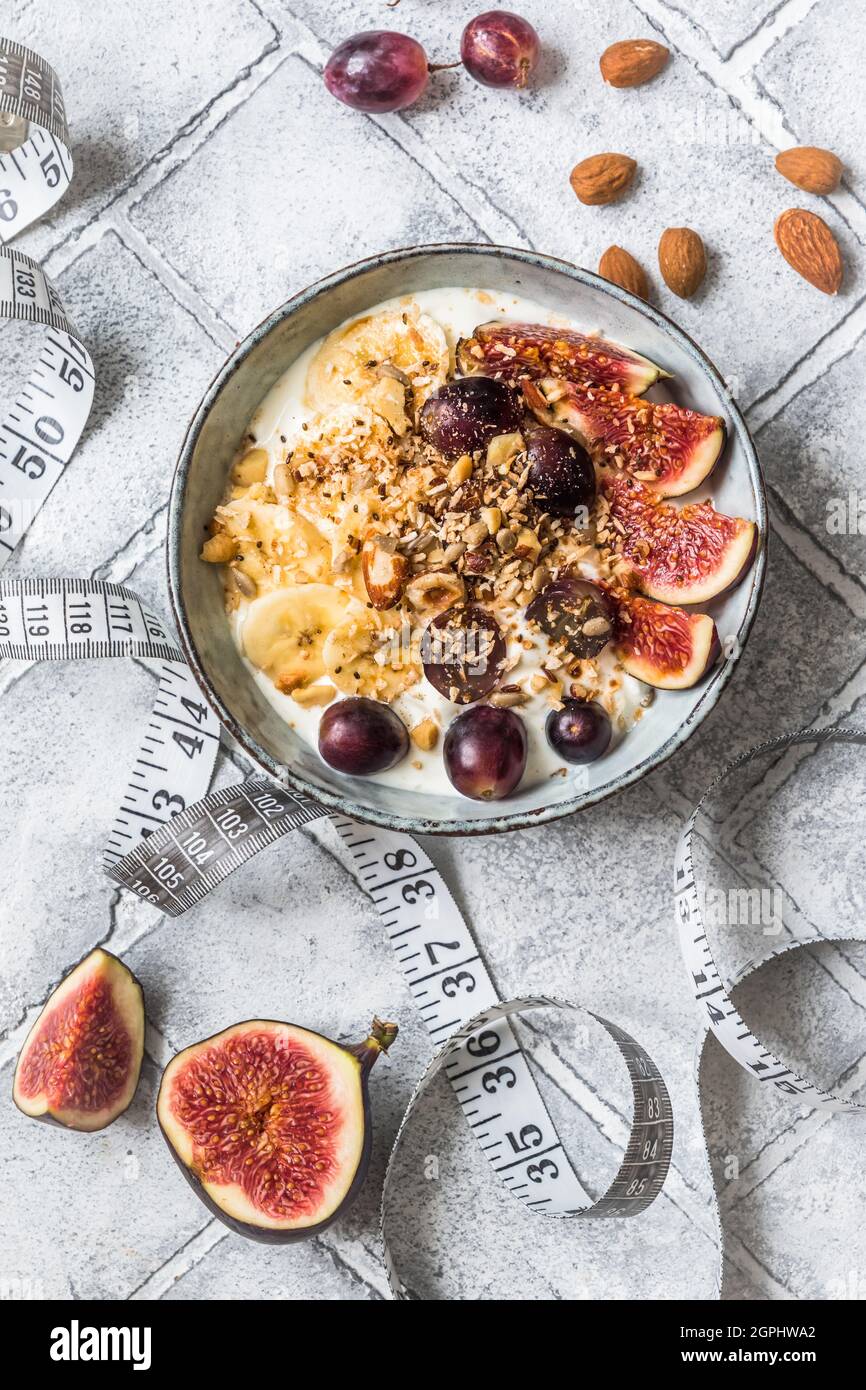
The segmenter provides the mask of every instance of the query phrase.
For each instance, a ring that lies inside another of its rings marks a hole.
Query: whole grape
[[[558,516],[578,517],[578,508],[585,509],[587,515],[595,500],[596,490],[595,470],[591,458],[582,445],[561,430],[545,426],[536,426],[528,433],[527,454],[530,464],[528,483],[537,501],[542,502],[546,510]]]
[[[484,85],[499,88],[523,88],[537,64],[540,47],[538,35],[532,25],[516,14],[502,10],[489,10],[475,17],[464,29],[461,44],[461,58],[466,69],[475,80]]]
[[[397,32],[375,30],[357,34],[343,41],[331,53],[324,70],[325,85],[331,94],[348,106],[365,112],[378,113],[400,110],[414,103],[426,89],[429,75],[429,67],[425,50],[416,40]]]
[[[443,758],[448,777],[457,790],[469,798],[480,800],[499,800],[509,795],[518,785],[525,769],[527,756],[527,739],[523,722],[512,710],[479,704],[463,712],[449,726],[443,745]]]
[[[494,436],[519,430],[523,417],[523,408],[517,393],[510,387],[495,379],[481,376],[469,376],[443,385],[425,401],[420,413],[419,426],[423,438],[448,458],[455,458],[486,446]]]
[[[348,775],[366,776],[391,768],[405,756],[409,749],[409,737],[405,726],[395,712],[386,704],[364,697],[351,697],[335,702],[326,709],[320,720],[318,742],[320,755],[329,766]]]
[[[584,764],[594,761],[606,751],[610,743],[612,732],[611,721],[602,707],[596,703],[577,699],[566,699],[560,709],[552,709],[547,717],[545,728],[547,740],[556,753],[568,763]]]

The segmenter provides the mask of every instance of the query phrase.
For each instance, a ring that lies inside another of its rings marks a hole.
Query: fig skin
[[[29,1118],[72,1133],[96,1133],[106,1128],[128,1110],[136,1094],[144,1053],[145,1005],[141,983],[125,963],[112,953],[98,947],[87,953],[68,970],[53,990],[29,1032],[18,1056],[13,1080],[12,1097],[17,1109]],[[70,1107],[64,1113],[71,1118],[65,1119],[47,1109],[40,1113],[26,1106],[39,1103],[43,1095],[26,1096],[19,1082],[30,1049],[37,1044],[42,1027],[56,1007],[85,987],[96,972],[101,972],[112,988],[112,1006],[122,1021],[129,1036],[130,1053],[126,1083],[117,1103],[104,1107],[104,1116],[97,1125],[86,1117],[101,1113]],[[125,999],[115,996],[114,983],[128,991]]]
[[[194,1192],[209,1212],[235,1233],[262,1244],[282,1246],[310,1239],[322,1233],[342,1216],[356,1199],[366,1179],[372,1150],[372,1129],[368,1088],[369,1073],[378,1056],[387,1050],[398,1034],[398,1025],[374,1018],[369,1035],[363,1042],[348,1046],[335,1042],[323,1034],[299,1025],[287,1025],[282,1021],[254,1019],[235,1024],[182,1050],[168,1065],[163,1073],[155,1107],[160,1130],[176,1163]],[[353,1178],[343,1198],[332,1212],[320,1221],[310,1225],[279,1229],[244,1221],[225,1211],[207,1191],[200,1177],[183,1159],[176,1149],[159,1111],[169,1073],[178,1059],[198,1051],[241,1029],[282,1028],[295,1027],[328,1046],[342,1051],[355,1058],[359,1066],[358,1082],[361,1096],[363,1131],[362,1146]]]

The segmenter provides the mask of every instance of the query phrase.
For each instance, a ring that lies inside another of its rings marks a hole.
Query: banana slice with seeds
[[[235,541],[235,559],[232,567],[252,581],[255,590],[263,592],[300,572],[309,580],[320,581],[328,577],[331,565],[331,546],[311,522],[283,504],[253,499],[247,496],[231,500],[217,511],[223,531]]]
[[[417,640],[413,640],[407,624],[402,627],[379,624],[363,611],[348,618],[328,636],[323,649],[323,658],[327,674],[340,691],[346,694],[366,696],[390,703],[420,679],[421,670]]]
[[[404,435],[413,424],[406,408],[417,411],[430,393],[446,381],[449,367],[449,348],[445,332],[435,320],[419,311],[417,305],[409,305],[403,310],[388,310],[358,319],[328,336],[310,364],[306,385],[307,404],[322,413],[348,401],[367,406],[386,419],[396,435]]]
[[[255,599],[250,605],[242,629],[242,640],[245,653],[254,666],[268,674],[282,693],[288,693],[319,680],[325,673],[324,647],[333,630],[345,624],[350,601],[347,595],[329,585],[313,583],[284,587]]]

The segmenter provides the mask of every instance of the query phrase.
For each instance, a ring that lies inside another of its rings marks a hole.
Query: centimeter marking
[[[810,1106],[836,1111],[863,1111],[866,1106],[834,1096],[800,1075],[764,1046],[748,1027],[735,1007],[720,974],[707,936],[693,865],[692,844],[697,822],[707,800],[724,780],[741,767],[758,758],[784,751],[793,745],[836,741],[861,744],[866,742],[866,731],[850,728],[809,729],[779,737],[749,751],[727,767],[708,790],[684,828],[677,847],[674,884],[676,925],[681,949],[696,1001],[708,1027],[734,1059],[751,1075],[764,1084],[769,1084],[788,1097]],[[791,941],[779,944],[766,958],[797,948],[802,942]]]
[[[158,663],[159,689],[105,849],[106,865],[113,864],[172,817],[207,794],[219,745],[219,722],[203,700],[186,663],[162,620],[151,613],[134,593],[123,586],[106,582],[55,578],[0,582],[0,658],[30,661],[134,657]]]
[[[450,1044],[444,1065],[467,1121],[493,1168],[511,1192],[530,1209],[553,1215],[624,1216],[642,1211],[660,1192],[670,1162],[673,1129],[670,1102],[662,1079],[648,1055],[625,1033],[599,1018],[618,1045],[631,1077],[635,1115],[629,1146],[615,1181],[594,1205],[577,1178],[471,934],[437,868],[412,837],[338,817],[333,822],[355,865],[356,874],[375,906],[422,1019],[436,1047]],[[219,790],[177,814],[107,870],[109,876],[173,917],[192,908],[238,867],[294,829],[328,814],[316,801],[259,777]],[[453,1040],[474,1016],[477,1028],[454,1049]],[[486,1012],[477,1023],[479,1007]]]

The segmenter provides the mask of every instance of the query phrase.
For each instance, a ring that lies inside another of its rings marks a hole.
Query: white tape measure
[[[415,1092],[396,1138],[383,1191],[382,1226],[386,1265],[395,1297],[408,1296],[393,1262],[387,1238],[387,1202],[396,1151],[411,1113],[432,1077],[444,1067],[475,1137],[505,1187],[531,1210],[551,1216],[631,1216],[642,1212],[661,1191],[672,1157],[673,1119],[667,1089],[653,1060],[625,1031],[593,1014],[617,1044],[631,1077],[634,1111],[629,1143],[616,1177],[603,1196],[593,1203],[579,1182],[507,1018],[511,1013],[542,1007],[573,1009],[577,1006],[541,997],[502,1003],[466,924],[436,867],[411,836],[372,827],[338,816],[335,825],[379,914],[398,963],[438,1053]],[[164,627],[128,588],[104,583],[50,579],[0,582],[0,659],[57,660],[135,656],[162,663],[160,689],[105,856],[109,876],[170,915],[179,916],[260,851],[304,823],[330,815],[317,802],[258,777],[204,796],[217,754],[219,729]]]
[[[799,1104],[837,1111],[864,1113],[866,1106],[828,1093],[796,1072],[762,1044],[741,1018],[720,975],[708,937],[693,862],[693,840],[703,809],[709,798],[743,766],[800,745],[840,743],[866,745],[866,731],[855,728],[832,727],[821,729],[807,729],[773,739],[745,753],[730,764],[707,791],[685,825],[677,847],[675,871],[675,905],[680,944],[696,1000],[707,1025],[730,1055],[763,1086],[770,1086]],[[796,940],[781,942],[766,954],[765,960],[805,944]],[[821,937],[823,941],[862,940],[855,932]],[[740,972],[740,979],[752,968],[752,963]]]
[[[0,244],[0,317],[44,326],[45,333],[36,361],[11,404],[0,413],[0,569],[5,565],[68,462],[80,438],[93,401],[94,368],[89,354],[69,321],[55,289],[34,260],[16,249]],[[73,166],[60,86],[55,73],[38,55],[19,44],[0,38],[0,242],[7,242],[45,212],[60,198],[70,183]]]

